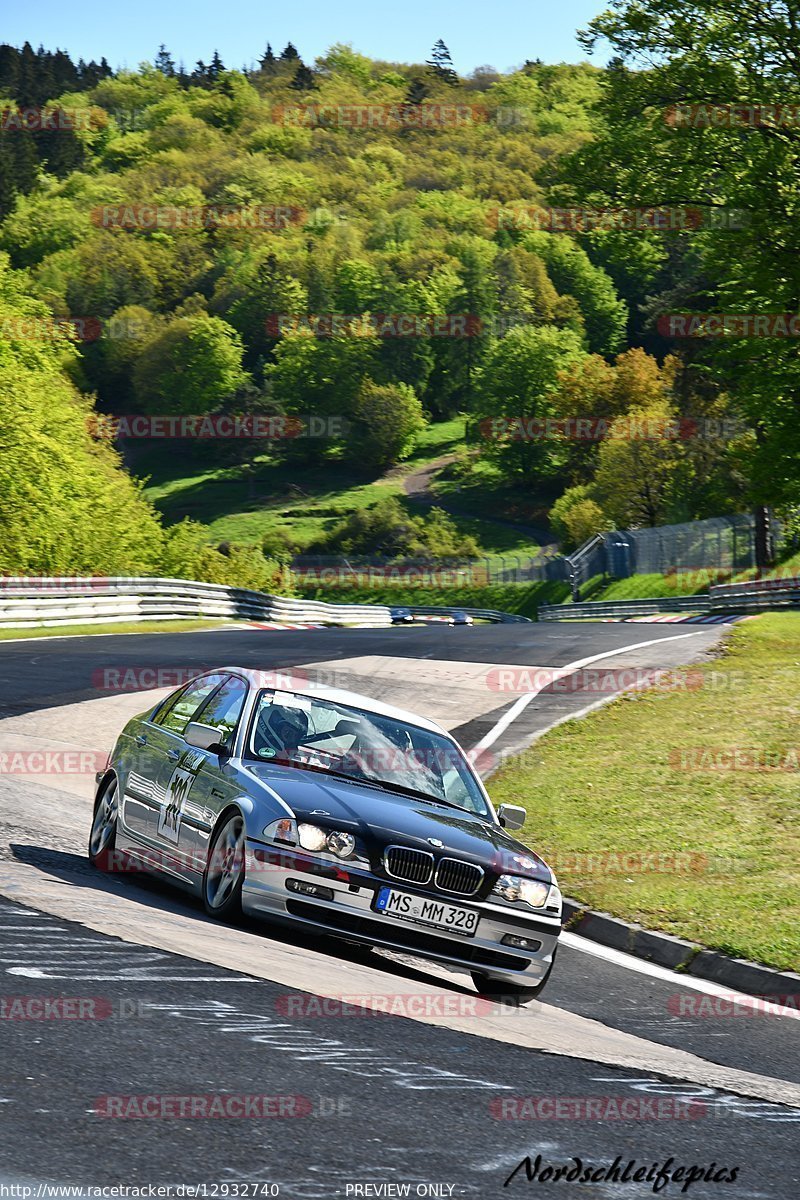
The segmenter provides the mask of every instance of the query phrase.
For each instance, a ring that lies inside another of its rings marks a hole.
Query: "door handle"
[[[212,797],[223,799],[225,794],[220,790],[216,788],[212,788],[210,793]]]
[[[169,761],[173,762],[177,762],[181,756],[181,752],[175,749],[167,751],[166,756]]]
[[[146,735],[140,734],[135,737],[135,741],[138,747],[142,747],[147,744],[147,739]]]

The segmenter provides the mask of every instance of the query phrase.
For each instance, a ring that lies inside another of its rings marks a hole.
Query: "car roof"
[[[268,690],[272,688],[295,694],[321,698],[364,710],[450,737],[446,730],[436,723],[413,712],[385,704],[369,696],[343,689],[320,685],[297,686],[294,681],[282,689],[280,682],[282,676],[286,676],[291,680],[292,667],[284,667],[268,670],[259,670],[237,666],[224,666],[218,671],[234,673],[246,678],[253,687]]]

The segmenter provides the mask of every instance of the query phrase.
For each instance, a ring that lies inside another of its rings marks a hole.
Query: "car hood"
[[[320,773],[264,764],[248,764],[247,769],[291,808],[298,820],[317,824],[325,828],[341,828],[365,839],[369,846],[381,848],[396,843],[434,851],[436,857],[452,854],[498,874],[505,872],[551,881],[555,878],[544,860],[532,850],[509,835],[502,827],[475,815],[371,787],[361,783],[329,778]],[[443,847],[432,847],[429,838],[443,842]]]

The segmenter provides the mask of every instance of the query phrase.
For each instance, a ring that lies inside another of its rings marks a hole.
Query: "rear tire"
[[[216,919],[228,922],[238,921],[242,915],[241,895],[245,874],[245,825],[241,813],[230,813],[222,819],[210,843],[206,867],[202,883],[203,901],[206,913]]]
[[[97,869],[106,872],[111,871],[111,857],[115,849],[118,811],[118,787],[116,777],[112,777],[99,793],[95,806],[88,848],[88,855],[91,865]]]

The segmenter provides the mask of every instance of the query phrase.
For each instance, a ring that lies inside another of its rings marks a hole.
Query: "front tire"
[[[95,807],[88,848],[88,855],[91,866],[107,873],[111,870],[111,857],[115,849],[118,812],[118,789],[117,780],[114,776],[100,792]]]
[[[549,969],[543,979],[537,984],[530,987],[512,983],[506,983],[476,971],[471,972],[471,977],[476,988],[483,997],[513,1006],[521,1006],[539,997],[550,979],[554,964],[558,947],[555,948]]]
[[[228,814],[221,822],[211,841],[202,886],[205,911],[215,919],[231,922],[240,919],[242,915],[241,895],[245,874],[245,829],[243,816],[238,812]]]

